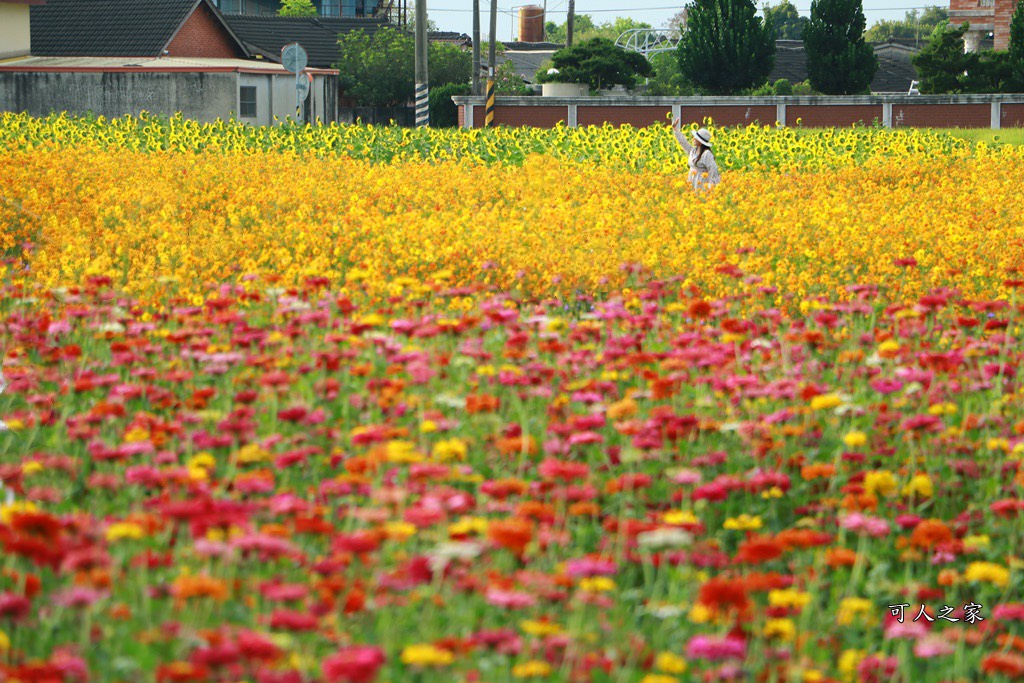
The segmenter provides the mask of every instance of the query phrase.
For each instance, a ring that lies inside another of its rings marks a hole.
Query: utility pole
[[[566,31],[566,47],[572,47],[573,35],[575,0],[569,0],[568,9]]]
[[[495,92],[496,50],[497,14],[497,0],[491,0],[488,73],[485,112],[485,127],[490,127],[493,123],[494,112]]]
[[[479,97],[480,91],[480,77],[481,59],[480,36],[480,0],[473,0],[472,10],[473,14],[472,57],[473,61],[472,88],[472,94]]]
[[[427,56],[428,52],[426,0],[416,0],[415,14],[415,127],[429,127],[428,90],[428,79]]]

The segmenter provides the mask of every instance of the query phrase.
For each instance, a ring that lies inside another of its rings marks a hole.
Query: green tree
[[[510,61],[504,61],[497,65],[495,71],[495,93],[501,95],[511,95],[522,96],[532,94],[533,90],[526,84],[523,78],[516,70],[514,64]]]
[[[339,86],[342,92],[364,106],[394,106],[406,104],[414,95],[415,42],[413,36],[404,31],[392,28],[382,28],[371,34],[359,30],[344,34],[339,38],[340,58],[335,66],[339,71]],[[428,48],[428,74],[430,87],[439,87],[450,83],[463,84],[470,82],[472,68],[472,59],[470,54],[453,45],[445,43],[429,43]]]
[[[1019,0],[1011,20],[1010,29],[1010,39],[1007,59],[1010,75],[1009,89],[1014,92],[1024,92],[1024,0]]]
[[[966,93],[999,93],[1012,91],[1013,74],[1012,65],[1007,51],[983,50],[978,55],[977,63],[972,68],[968,69],[962,80],[962,91]]]
[[[663,52],[651,56],[650,61],[654,73],[648,84],[647,94],[654,96],[691,96],[696,94],[694,86],[681,73],[678,57],[672,52]]]
[[[431,87],[428,96],[429,117],[430,127],[441,128],[457,127],[458,123],[458,113],[457,108],[452,99],[453,96],[470,94],[471,84],[453,83],[448,83],[437,87]]]
[[[677,51],[681,74],[697,87],[713,94],[730,94],[757,87],[765,83],[774,65],[775,47],[774,29],[769,18],[759,19],[753,0],[697,0],[688,7],[688,29],[682,36]]]
[[[945,7],[932,6],[919,13],[916,9],[907,11],[903,20],[879,20],[865,34],[865,39],[869,42],[877,43],[886,42],[891,39],[907,41],[914,41],[927,40],[936,27],[947,23],[949,18],[948,11]]]
[[[957,29],[947,24],[935,27],[928,44],[911,60],[921,79],[920,90],[922,94],[942,94],[967,92],[966,74],[976,70],[980,60],[978,53],[964,53],[964,35],[969,29],[969,24],[965,23]]]
[[[448,84],[461,84],[470,83],[472,76],[472,54],[451,43],[431,42],[428,46],[428,86],[433,87]]]
[[[804,29],[803,38],[807,59],[808,77],[814,88],[828,95],[846,95],[862,93],[868,90],[879,66],[872,46],[865,41],[864,34],[866,23],[861,0],[812,0],[810,19]]]
[[[780,4],[773,6],[765,6],[764,13],[775,28],[775,39],[790,40],[801,40],[803,27],[809,19],[800,15],[795,5],[789,0],[783,0]]]
[[[599,24],[595,24],[590,16],[585,15],[576,15],[574,25],[574,43],[581,43],[594,38],[605,38],[614,42],[625,30],[640,28],[651,28],[650,24],[637,21],[627,17],[617,17],[613,20]],[[567,35],[567,26],[565,22],[558,24],[549,21],[545,25],[545,41],[556,43],[565,43]]]
[[[313,17],[317,16],[317,11],[311,0],[282,0],[281,5],[278,11],[278,15],[288,17]]]
[[[615,85],[634,86],[638,77],[650,76],[653,72],[650,64],[641,54],[616,47],[612,41],[604,38],[594,38],[587,41],[559,50],[552,55],[552,63],[558,74],[548,74],[543,68],[538,74],[538,82],[561,82],[589,84],[592,89],[610,88]]]

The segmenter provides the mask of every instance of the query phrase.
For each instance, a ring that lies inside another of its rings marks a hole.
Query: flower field
[[[172,120],[35,118],[0,114],[0,341],[6,385],[0,403],[0,681],[295,683],[579,681],[645,683],[700,681],[919,683],[1023,679],[1024,391],[1020,379],[1024,273],[1024,150],[965,142],[943,134],[858,128],[814,134],[756,128],[714,131],[724,182],[710,194],[694,195],[668,129],[409,131],[353,127],[255,129]]]

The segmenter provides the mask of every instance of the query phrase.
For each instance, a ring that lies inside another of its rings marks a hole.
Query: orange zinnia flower
[[[537,453],[537,445],[536,440],[529,436],[514,436],[516,437],[501,438],[496,440],[495,444],[498,452],[504,455],[516,455],[525,451],[528,455],[533,455]]]
[[[228,587],[224,581],[204,575],[195,576],[182,576],[175,580],[171,587],[171,594],[175,597],[182,600],[197,597],[207,597],[221,602],[228,598]]]
[[[525,519],[516,517],[503,520],[495,520],[488,525],[487,536],[492,542],[517,554],[522,554],[527,544],[532,540],[534,528],[532,524]]]
[[[496,411],[500,405],[500,400],[498,397],[484,394],[471,394],[466,397],[466,409],[469,414],[492,412]]]
[[[948,542],[952,540],[953,536],[952,532],[948,526],[940,520],[932,519],[920,521],[913,531],[910,540],[912,546],[928,549],[933,548],[940,544]]]
[[[857,555],[855,551],[845,548],[833,548],[826,551],[825,562],[831,567],[836,568],[844,566],[852,566],[856,563]]]
[[[784,546],[776,540],[767,536],[753,537],[741,543],[736,554],[736,561],[751,564],[758,564],[776,559],[783,554]]]
[[[801,477],[805,480],[809,481],[819,478],[831,478],[835,472],[835,467],[830,464],[812,464],[801,467]]]

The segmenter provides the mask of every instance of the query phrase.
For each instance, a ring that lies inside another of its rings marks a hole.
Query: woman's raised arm
[[[674,130],[673,133],[678,142],[682,147],[688,155],[693,148],[686,136],[682,132],[678,130]]]

